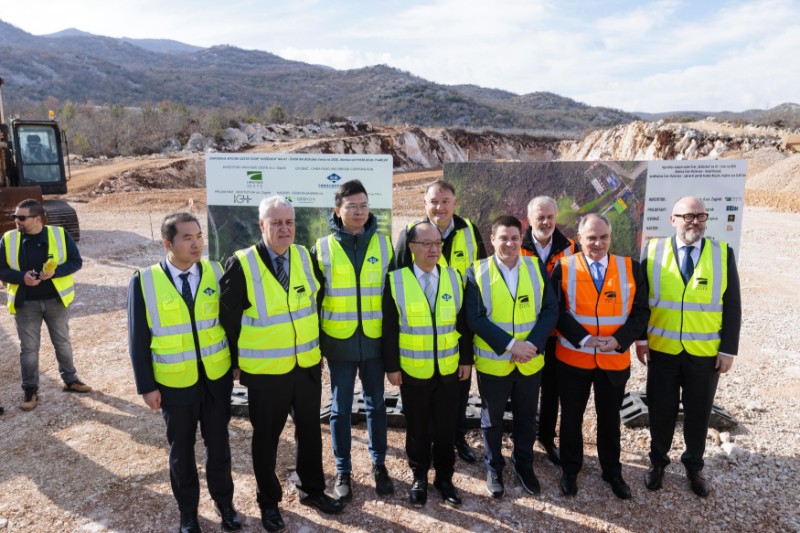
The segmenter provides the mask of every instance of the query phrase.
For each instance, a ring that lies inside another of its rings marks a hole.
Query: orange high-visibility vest
[[[631,258],[613,255],[608,256],[608,265],[601,290],[596,288],[583,252],[563,258],[559,261],[562,277],[561,286],[566,299],[566,311],[583,326],[590,335],[608,336],[614,334],[627,320],[632,308],[636,287],[633,275]],[[630,366],[630,352],[603,352],[594,348],[576,348],[559,331],[556,349],[556,357],[561,361],[572,366],[588,369],[599,368],[606,370],[624,370]]]

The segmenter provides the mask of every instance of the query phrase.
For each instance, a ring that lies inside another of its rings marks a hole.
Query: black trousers
[[[513,445],[512,458],[518,469],[529,471],[533,469],[533,445],[536,433],[536,410],[538,394],[541,378],[541,371],[527,377],[515,369],[510,375],[501,377],[478,373],[478,385],[482,400],[481,419],[481,426],[486,453],[485,462],[488,470],[494,472],[502,472],[505,464],[502,452],[503,418],[506,406],[510,399],[513,419],[512,429]]]
[[[553,444],[556,434],[556,428],[559,406],[559,394],[555,352],[557,337],[552,336],[547,339],[544,355],[545,363],[541,373],[541,395],[538,414],[538,439],[545,444]]]
[[[560,441],[560,455],[563,473],[577,475],[583,465],[583,442],[582,427],[585,412],[592,387],[594,387],[594,400],[597,419],[597,450],[602,472],[608,475],[621,475],[620,448],[621,431],[620,426],[620,412],[625,390],[625,385],[630,375],[630,368],[623,371],[608,371],[597,368],[591,370],[576,368],[559,361],[555,364],[557,368],[561,410]]]
[[[460,388],[459,393],[459,399],[457,421],[455,435],[456,441],[464,440],[468,430],[467,425],[467,417],[466,412],[468,404],[472,380],[471,373],[470,378],[464,381],[459,381]]]
[[[322,444],[320,420],[321,384],[321,370],[319,364],[309,368],[296,367],[287,374],[269,376],[269,380],[261,380],[265,387],[252,387],[248,389],[250,421],[253,427],[252,448],[253,465],[257,486],[257,500],[261,508],[276,506],[282,499],[281,484],[275,472],[279,441],[288,416],[291,412],[295,427],[296,457],[296,469],[300,482],[298,489],[307,496],[318,496],[324,492],[325,484],[322,461]]]
[[[406,451],[411,469],[415,478],[427,479],[427,474],[431,466],[431,444],[433,444],[433,465],[438,479],[451,481],[453,475],[455,459],[454,443],[459,401],[460,381],[442,381],[437,376],[423,384],[401,385],[400,390],[407,427],[406,434]]]
[[[650,423],[651,443],[650,460],[653,465],[666,466],[670,461],[668,456],[672,443],[679,406],[681,400],[684,408],[684,440],[686,449],[680,458],[686,469],[697,471],[702,469],[704,465],[703,457],[705,449],[709,421],[720,373],[715,369],[716,357],[697,357],[684,352],[674,355],[651,350],[648,367],[646,388]]]
[[[162,405],[162,415],[165,421],[169,446],[169,462],[171,487],[181,512],[185,514],[197,512],[200,490],[195,455],[196,431],[199,422],[206,453],[206,478],[209,491],[213,500],[220,504],[230,504],[233,498],[234,488],[231,473],[231,455],[229,443],[228,425],[231,417],[231,389],[227,388],[227,394],[212,395],[201,379],[194,401],[187,405]]]

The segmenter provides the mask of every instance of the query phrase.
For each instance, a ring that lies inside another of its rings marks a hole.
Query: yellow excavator
[[[11,216],[19,202],[28,198],[35,198],[44,205],[47,224],[63,226],[76,243],[81,238],[77,213],[66,201],[48,196],[66,194],[69,175],[64,155],[68,153],[65,135],[51,113],[50,120],[32,120],[15,118],[6,123],[2,98],[2,87],[4,80],[0,77],[0,235],[15,227]]]

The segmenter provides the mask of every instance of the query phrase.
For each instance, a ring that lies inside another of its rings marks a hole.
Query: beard
[[[686,228],[683,233],[682,238],[685,244],[691,245],[703,238],[705,229],[701,228]]]

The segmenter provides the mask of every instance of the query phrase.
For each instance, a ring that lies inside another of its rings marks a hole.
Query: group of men
[[[225,265],[202,259],[204,241],[200,223],[191,212],[170,213],[162,222],[163,261],[135,273],[128,288],[129,345],[137,390],[151,409],[161,409],[167,432],[171,486],[179,507],[181,532],[198,531],[199,484],[194,449],[198,422],[205,447],[207,484],[226,531],[240,530],[242,521],[234,506],[228,431],[231,391],[235,378],[248,388],[253,464],[262,524],[270,532],[286,527],[278,507],[283,494],[276,470],[278,444],[289,414],[294,418],[299,501],[326,513],[339,513],[353,496],[350,417],[357,374],[366,406],[372,476],[378,496],[392,495],[395,486],[385,465],[387,434],[384,377],[400,390],[407,426],[405,448],[413,479],[408,498],[414,507],[427,504],[429,469],[435,469],[433,486],[447,505],[460,505],[461,497],[453,482],[456,452],[464,461],[476,461],[477,453],[466,441],[466,409],[473,365],[481,398],[481,423],[488,493],[497,499],[504,495],[503,414],[510,401],[512,413],[512,471],[524,490],[534,495],[542,490],[533,468],[533,446],[537,436],[550,461],[562,467],[561,493],[574,496],[583,459],[582,421],[590,393],[594,388],[598,454],[603,478],[618,498],[631,498],[631,489],[621,476],[619,411],[630,370],[630,346],[648,369],[647,384],[651,425],[651,465],[644,482],[650,491],[661,488],[681,399],[685,411],[683,461],[692,491],[704,498],[710,490],[702,473],[705,437],[719,375],[729,370],[738,348],[741,315],[735,259],[727,244],[703,237],[708,216],[701,200],[689,196],[676,201],[670,218],[676,236],[649,242],[641,262],[609,253],[613,228],[605,215],[589,214],[580,217],[575,243],[556,229],[557,203],[550,197],[535,197],[528,206],[529,229],[513,216],[497,217],[490,228],[494,254],[487,258],[480,232],[468,219],[456,216],[456,189],[441,180],[425,191],[426,217],[403,230],[393,251],[389,237],[379,234],[364,185],[355,179],[340,186],[329,222],[330,234],[317,240],[310,251],[295,243],[295,212],[290,201],[275,195],[259,205],[260,241],[235,253]],[[66,391],[89,392],[72,367],[68,331],[58,332],[74,293],[71,276],[81,265],[77,249],[63,229],[43,225],[41,205],[24,201],[16,209],[17,230],[5,234],[0,245],[0,277],[8,286],[9,302],[20,336],[25,410],[37,406],[39,328],[43,319],[51,331]],[[332,497],[325,493],[320,418],[323,357],[327,359],[333,400],[330,426],[336,473]],[[56,259],[56,271],[44,273],[48,255]],[[559,403],[561,408],[558,448],[555,442]]]

